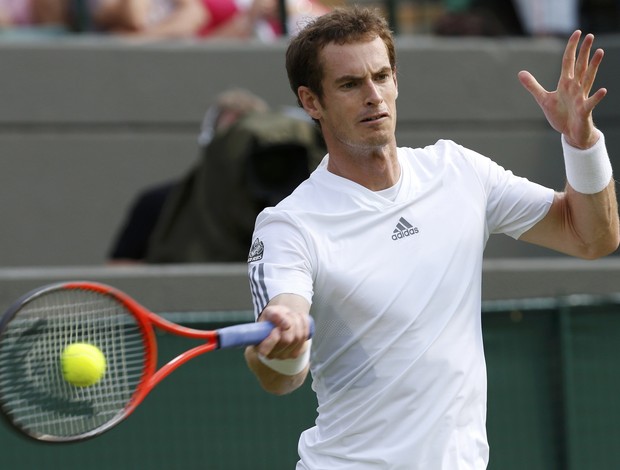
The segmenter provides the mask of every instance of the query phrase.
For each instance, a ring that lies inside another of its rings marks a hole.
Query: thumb
[[[530,92],[530,93],[539,104],[547,93],[547,92],[538,82],[530,72],[524,71],[520,71],[518,74],[518,78],[519,80],[526,90]]]

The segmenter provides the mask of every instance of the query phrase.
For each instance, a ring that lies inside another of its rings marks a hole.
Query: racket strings
[[[55,440],[69,439],[93,432],[121,415],[144,375],[145,349],[142,330],[132,314],[114,298],[94,291],[75,289],[59,289],[50,291],[30,300],[18,311],[2,333],[0,344],[0,396],[4,412],[28,434],[44,439]],[[67,345],[77,342],[89,343],[99,348],[107,359],[106,371],[102,379],[92,386],[78,387],[67,382],[63,377],[60,356]]]

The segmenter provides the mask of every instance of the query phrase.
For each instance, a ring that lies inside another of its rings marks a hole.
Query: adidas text
[[[413,227],[406,230],[403,230],[397,233],[394,233],[391,238],[396,241],[397,240],[414,235],[418,233],[419,233],[419,229],[417,227]]]

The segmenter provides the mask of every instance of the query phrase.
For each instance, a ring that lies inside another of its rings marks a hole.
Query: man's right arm
[[[309,318],[310,304],[305,298],[294,294],[281,294],[272,299],[261,313],[258,321],[270,321],[276,326],[268,337],[258,345],[247,347],[245,351],[245,358],[249,368],[255,375],[264,389],[269,392],[278,395],[290,393],[300,387],[306,379],[309,369],[309,356],[311,343],[308,339],[310,329]]]

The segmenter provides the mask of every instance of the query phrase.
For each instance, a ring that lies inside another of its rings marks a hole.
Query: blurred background
[[[213,110],[222,111],[221,95],[231,89],[248,90],[270,108],[302,122],[283,67],[287,40],[305,20],[344,2],[230,2],[225,13],[186,1],[0,0],[0,306],[4,309],[17,297],[37,285],[64,279],[92,279],[116,285],[158,313],[195,327],[210,328],[253,319],[243,259],[152,262],[142,259],[112,260],[115,246],[144,190],[174,184],[176,203],[201,171],[225,171],[203,166],[218,140]],[[604,133],[614,168],[620,168],[620,92],[615,88],[620,74],[620,2],[613,0],[445,0],[365,0],[359,3],[381,9],[397,36],[399,90],[397,139],[400,146],[420,147],[448,138],[490,157],[517,174],[559,190],[565,185],[560,139],[516,77],[520,70],[529,70],[548,89],[555,88],[566,39],[576,27],[593,33],[606,54],[594,87],[607,87],[610,93],[595,111],[595,123]],[[489,377],[489,438],[491,445],[491,469],[599,470],[616,468],[620,458],[617,396],[619,391],[620,261],[616,255],[586,263],[495,235],[488,243],[484,268],[483,318]],[[87,444],[53,447],[25,441],[0,426],[0,444],[7,469],[55,468],[250,469],[294,469],[298,433],[313,423],[316,404],[309,385],[287,398],[264,395],[246,370],[240,351],[231,351],[196,360],[169,377],[126,424]],[[209,193],[209,207],[219,207],[248,189],[247,168],[236,168],[242,179],[223,181]],[[162,335],[162,357],[184,348],[177,339]],[[155,225],[165,203],[161,200],[149,223]],[[226,217],[211,223],[226,225]]]

